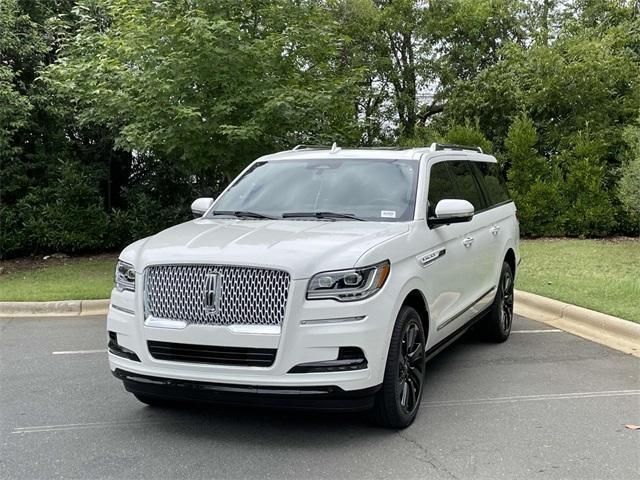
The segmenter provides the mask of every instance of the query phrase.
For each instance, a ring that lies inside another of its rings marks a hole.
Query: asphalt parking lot
[[[104,317],[0,319],[0,478],[335,478],[510,479],[523,478],[628,479],[640,477],[640,430],[626,429],[624,424],[640,424],[640,360],[524,318],[516,318],[510,341],[500,345],[485,344],[470,337],[457,343],[429,364],[423,405],[415,424],[403,431],[388,431],[373,426],[364,415],[315,413],[211,407],[179,409],[153,409],[137,402],[109,372],[105,350]]]

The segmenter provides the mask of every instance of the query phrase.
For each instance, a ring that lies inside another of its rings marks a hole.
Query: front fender
[[[382,361],[385,366],[389,350],[391,338],[399,312],[409,294],[414,290],[418,291],[424,300],[427,317],[427,331],[425,332],[427,336],[426,348],[430,347],[435,331],[435,326],[430,320],[430,313],[429,306],[431,302],[428,296],[424,291],[424,286],[422,281],[419,277],[415,276],[408,279],[399,290],[392,310],[393,314],[392,319],[389,323],[386,335],[387,340],[386,347],[382,353]]]

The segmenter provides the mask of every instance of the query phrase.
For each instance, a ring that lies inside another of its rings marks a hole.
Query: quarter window
[[[497,163],[481,162],[474,162],[478,169],[480,179],[483,183],[486,194],[491,205],[496,205],[510,200],[505,181],[503,176],[501,175],[499,167]]]

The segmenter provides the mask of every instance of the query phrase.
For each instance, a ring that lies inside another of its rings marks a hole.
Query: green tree
[[[121,186],[129,171],[130,154],[114,151],[113,135],[99,124],[88,128],[79,127],[69,107],[73,96],[64,97],[56,94],[40,76],[47,65],[55,61],[59,41],[53,25],[63,25],[69,35],[74,34],[75,26],[69,14],[72,6],[71,1],[43,0],[36,2],[25,0],[8,0],[0,3],[0,257],[20,253],[32,253],[34,247],[27,239],[25,229],[27,212],[18,206],[28,195],[31,209],[43,208],[49,200],[46,196],[36,201],[37,194],[52,194],[50,188],[59,173],[59,162],[69,162],[77,167],[78,179],[92,183],[86,186],[90,192],[101,192],[97,197],[85,200],[91,202],[97,201],[106,212],[122,205]],[[51,228],[62,228],[54,217],[48,217],[42,209],[43,220],[51,222]],[[82,176],[82,167],[90,168],[92,175]],[[48,247],[41,244],[42,248],[59,248],[53,244]],[[68,209],[67,214],[72,219],[73,211]],[[103,232],[96,232],[96,237],[101,237]]]
[[[605,235],[616,230],[629,231],[616,194],[616,175],[623,161],[625,148],[621,127],[633,123],[640,108],[640,35],[638,14],[630,2],[580,1],[565,3],[561,9],[553,2],[546,1],[533,7],[525,23],[531,43],[510,42],[500,48],[497,62],[481,70],[474,79],[456,82],[447,101],[441,122],[444,126],[459,124],[469,118],[477,118],[481,129],[510,167],[510,183],[521,212],[523,231],[527,234]],[[550,200],[555,187],[568,202],[568,210],[559,216],[545,208],[543,202],[532,202],[530,195],[542,191]],[[523,167],[518,144],[536,151]],[[529,126],[515,125],[513,131],[508,128],[523,111],[529,120]],[[513,142],[518,131],[520,136],[536,133],[535,145],[523,138]],[[551,219],[550,228],[542,227],[546,219]]]
[[[606,144],[600,139],[592,135],[587,131],[578,133],[574,138],[574,143],[559,154],[557,161],[561,166],[564,175],[563,182],[558,189],[562,194],[568,208],[558,211],[556,215],[566,235],[573,236],[608,236],[616,225],[616,217],[614,208],[612,191],[607,187],[608,177],[606,153],[607,149]]]
[[[429,48],[420,70],[424,84],[420,85],[420,91],[430,91],[430,101],[421,105],[419,116],[421,123],[425,125],[434,121],[440,130],[446,130],[450,125],[460,124],[479,117],[474,112],[457,116],[445,115],[445,122],[438,118],[439,114],[451,106],[450,98],[452,93],[471,83],[481,73],[502,60],[504,46],[512,44],[524,45],[526,40],[525,32],[526,8],[525,2],[518,0],[439,0],[429,3],[429,7],[420,31],[426,39],[425,43]]]
[[[509,188],[512,194],[519,196],[525,195],[537,181],[544,178],[548,172],[548,166],[544,158],[539,155],[536,149],[538,137],[534,124],[526,114],[520,114],[510,126],[505,141],[506,157],[510,167],[508,176]]]
[[[505,141],[505,151],[503,155],[506,160],[508,168],[508,187],[518,209],[520,221],[521,234],[529,236],[560,235],[563,231],[559,221],[559,214],[563,212],[567,205],[566,201],[562,194],[562,176],[561,172],[537,152],[538,137],[534,124],[526,114],[520,114],[510,126]]]
[[[166,2],[111,0],[103,3],[104,11],[99,15],[83,4],[75,10],[82,25],[80,35],[67,39],[60,59],[49,73],[50,81],[66,92],[73,91],[78,103],[78,116],[83,126],[98,121],[111,125],[118,133],[118,146],[128,150],[150,151],[179,162],[194,175],[208,175],[218,168],[228,179],[256,156],[294,144],[334,140],[346,142],[359,140],[353,101],[360,77],[340,68],[338,62],[342,41],[326,10],[315,4],[288,1],[244,3],[206,0],[188,3],[173,1]],[[110,19],[107,26],[98,21],[104,14]]]
[[[30,17],[22,12],[15,0],[7,0],[0,3],[0,165],[2,177],[6,182],[7,175],[3,173],[5,168],[9,168],[12,159],[22,151],[21,145],[14,141],[14,135],[27,125],[33,106],[28,94],[29,87],[33,77],[35,69],[46,50],[46,46],[40,37],[37,25],[31,21]],[[15,186],[3,183],[2,187],[3,197]]]
[[[633,140],[640,103],[640,18],[637,2],[626,0],[435,0],[427,3],[414,0],[251,0],[136,1],[126,0],[6,0],[0,3],[0,257],[50,249],[84,250],[116,247],[186,218],[192,197],[217,194],[237,172],[257,156],[301,143],[428,145],[433,141],[479,145],[499,157],[520,212],[522,232],[527,235],[606,235],[612,233],[639,234],[637,189],[638,151]],[[74,233],[73,202],[86,202],[86,225]]]

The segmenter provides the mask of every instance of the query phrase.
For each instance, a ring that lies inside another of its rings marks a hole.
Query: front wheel
[[[505,261],[502,266],[501,274],[494,301],[489,311],[484,320],[484,331],[488,340],[499,343],[507,340],[510,334],[513,320],[514,292],[514,280],[513,273],[509,264]]]
[[[403,306],[398,314],[391,340],[382,387],[377,394],[374,409],[376,420],[380,425],[391,428],[404,428],[410,425],[415,418],[420,404],[423,388],[426,358],[425,351],[425,335],[421,319],[417,311],[413,307]]]

